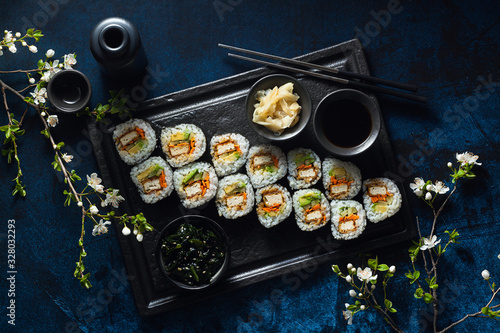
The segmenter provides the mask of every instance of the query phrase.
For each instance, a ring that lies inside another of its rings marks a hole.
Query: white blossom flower
[[[376,280],[378,275],[372,276],[372,272],[371,268],[367,267],[364,269],[358,268],[357,271],[357,276],[360,281],[367,281]]]
[[[119,194],[119,190],[115,189],[114,188],[113,193],[106,193],[106,199],[103,203],[103,206],[111,205],[115,208],[118,208],[120,202],[124,200],[126,200],[120,195]]]
[[[30,78],[29,81],[30,84],[34,84],[35,83],[35,79],[34,78]]]
[[[352,279],[350,275],[347,275],[349,276],[345,276],[347,277],[345,278],[347,283],[351,283],[352,281]]]
[[[136,236],[136,238],[138,242],[142,242],[143,240],[143,235],[142,233],[138,233]]]
[[[64,55],[64,68],[67,69],[71,69],[77,62],[76,58],[76,54],[68,54]]]
[[[478,163],[477,160],[480,157],[477,155],[472,155],[474,154],[469,152],[465,152],[461,154],[457,153],[456,156],[457,161],[461,163],[461,166],[464,166],[468,164],[471,165],[480,165],[483,163]]]
[[[102,181],[97,175],[97,173],[92,173],[89,178],[88,174],[86,177],[87,179],[87,184],[92,188],[100,193],[102,193],[96,189],[98,188],[96,187],[102,187],[104,186],[100,185]]]
[[[440,240],[442,239],[437,240],[437,237],[438,236],[434,235],[429,239],[424,237],[422,238],[423,244],[420,248],[422,251],[433,248],[442,241]]]
[[[29,51],[33,53],[37,53],[37,51],[38,51],[36,46],[32,45],[30,46],[29,47]]]
[[[484,280],[489,280],[490,276],[490,274],[488,270],[483,270],[481,274]]]
[[[45,103],[46,102],[45,98],[47,98],[47,93],[46,88],[42,88],[39,90],[37,86],[34,91],[35,92],[30,93],[34,99],[34,103],[37,105],[41,103]]]
[[[10,44],[9,49],[9,50],[11,53],[15,53],[17,52],[17,48],[16,48],[15,44]]]
[[[95,205],[91,205],[89,209],[89,212],[93,215],[97,215],[99,212],[98,208]]]
[[[356,291],[352,289],[349,291],[349,294],[351,297],[355,297],[356,295]]]
[[[112,223],[109,221],[104,221],[102,218],[98,224],[94,226],[92,233],[93,236],[100,235],[108,232],[108,229],[106,225],[108,225]]]
[[[47,58],[51,58],[55,55],[55,51],[52,49],[48,49],[50,50],[47,50],[46,54],[45,54]]]
[[[56,115],[49,115],[47,119],[47,122],[50,127],[55,127],[58,123],[58,116]],[[43,89],[45,89],[44,87]]]
[[[11,31],[9,31],[5,30],[4,32],[5,36],[4,37],[4,41],[7,43],[13,41],[13,35]]]
[[[47,72],[44,72],[41,78],[40,79],[40,80],[45,82],[49,82],[52,76],[52,73],[49,71],[45,71]]]
[[[59,65],[59,60],[54,60],[51,65],[49,62],[45,62],[44,67],[47,71],[44,72],[42,77],[41,80],[47,82],[51,81],[50,80],[54,75],[55,74],[61,71],[61,70],[58,65]]]
[[[22,37],[21,36],[21,33],[20,32],[16,32],[15,36],[18,38]]]
[[[432,199],[432,194],[429,192],[427,192],[425,196],[425,200],[429,200],[428,201]]]
[[[396,269],[397,268],[393,265],[394,266],[390,266],[389,271],[391,273],[395,273]]]
[[[344,319],[348,321],[348,325],[352,325],[353,318],[353,314],[351,310],[346,310],[347,311],[343,311]],[[345,304],[346,309],[350,306],[348,305],[350,304],[346,303]]]
[[[70,163],[72,161],[73,157],[73,155],[70,155],[66,153],[65,152],[62,156],[63,160],[67,163]]]
[[[424,180],[422,178],[418,177],[417,176],[414,180],[414,183],[410,183],[410,187],[417,196],[421,196],[422,194],[422,189],[425,184]]]
[[[125,225],[123,229],[122,228],[122,233],[125,237],[126,236],[130,235],[131,231],[126,225]]]
[[[434,187],[434,191],[439,194],[443,194],[447,193],[450,189],[443,183],[445,182],[440,181],[436,181]]]

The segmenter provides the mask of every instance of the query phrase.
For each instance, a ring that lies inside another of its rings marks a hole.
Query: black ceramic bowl
[[[345,156],[352,156],[357,155],[367,150],[375,141],[379,135],[381,124],[381,118],[380,111],[376,103],[367,95],[357,90],[351,89],[340,89],[326,96],[318,105],[313,116],[313,126],[314,132],[318,140],[324,148],[334,155]]]
[[[49,82],[47,88],[48,99],[56,110],[65,113],[74,113],[83,110],[89,103],[92,93],[91,84],[87,77],[82,73],[73,69],[67,69],[60,71],[53,76]]]
[[[193,215],[186,215],[178,218],[170,222],[162,231],[159,238],[157,248],[157,256],[159,263],[160,269],[170,282],[183,289],[190,290],[199,290],[207,288],[213,285],[222,278],[229,264],[230,258],[230,250],[228,237],[225,232],[219,224],[212,220],[203,216]],[[221,240],[223,245],[223,250],[225,254],[224,259],[221,266],[215,274],[211,278],[209,283],[197,285],[192,285],[176,280],[175,277],[169,274],[166,269],[168,262],[166,262],[161,249],[163,239],[177,232],[178,229],[181,224],[190,224],[198,228],[202,228],[205,230],[209,230],[213,232],[217,238]]]
[[[253,130],[260,135],[270,140],[279,141],[287,140],[299,134],[306,126],[312,114],[312,102],[309,93],[299,81],[291,76],[279,74],[273,74],[265,77],[256,82],[252,87],[249,92],[246,99],[246,112],[248,121]],[[274,88],[276,86],[280,86],[291,81],[294,85],[293,92],[297,94],[300,98],[297,101],[301,107],[301,110],[299,114],[299,121],[293,126],[284,130],[280,135],[277,135],[272,131],[262,125],[257,124],[253,122],[253,114],[255,109],[254,105],[257,102],[255,98],[256,94],[259,90],[265,90]]]

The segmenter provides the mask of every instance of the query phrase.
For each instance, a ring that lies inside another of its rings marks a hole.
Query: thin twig
[[[36,72],[40,70],[40,69],[36,68],[38,69],[25,70],[17,69],[19,70],[4,71],[0,71],[0,74],[4,74],[21,73],[25,73]]]
[[[433,235],[437,218],[440,214],[446,204],[457,188],[458,183],[459,182],[455,183],[454,187],[443,203],[438,210],[437,213],[433,214],[435,215],[431,231],[431,237]]]

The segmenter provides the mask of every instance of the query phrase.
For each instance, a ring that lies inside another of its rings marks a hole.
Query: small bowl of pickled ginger
[[[268,139],[276,141],[288,140],[300,133],[307,124],[311,116],[312,110],[312,104],[310,96],[308,92],[302,84],[296,79],[290,76],[281,74],[274,74],[262,78],[255,83],[250,90],[247,96],[246,105],[247,118],[251,127],[260,135]]]

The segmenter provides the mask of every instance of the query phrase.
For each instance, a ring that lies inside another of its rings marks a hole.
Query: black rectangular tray
[[[302,268],[332,262],[338,258],[387,246],[412,238],[415,234],[413,219],[402,183],[396,179],[396,164],[386,130],[382,121],[382,129],[376,143],[365,153],[349,160],[355,163],[361,170],[363,178],[389,176],[395,180],[403,196],[402,208],[397,214],[383,222],[376,224],[370,222],[360,238],[350,241],[337,241],[333,239],[329,225],[312,232],[303,232],[296,225],[293,214],[285,221],[268,230],[258,222],[255,211],[237,220],[226,220],[218,215],[213,201],[199,208],[186,210],[181,204],[175,192],[169,197],[153,205],[143,203],[129,175],[130,167],[123,163],[116,152],[110,132],[101,131],[96,123],[88,125],[101,174],[107,187],[118,188],[126,199],[121,208],[122,213],[134,214],[142,212],[155,228],[154,232],[146,234],[142,243],[137,243],[132,236],[125,237],[117,228],[117,232],[138,311],[143,316],[153,315]],[[159,137],[162,126],[171,126],[181,123],[194,123],[204,131],[208,142],[213,135],[229,132],[237,132],[247,137],[252,145],[270,142],[254,133],[246,121],[244,106],[246,96],[251,86],[260,78],[278,71],[265,68],[260,68],[217,81],[170,94],[142,103],[134,115],[150,122]],[[170,284],[160,271],[156,255],[159,233],[170,220],[189,214],[204,215],[219,222],[230,238],[231,262],[224,278],[215,286],[198,292],[185,292]],[[298,59],[369,75],[367,63],[359,40],[353,40],[296,58]],[[300,136],[289,141],[276,144],[286,152],[297,147],[313,148],[323,160],[328,154],[314,138],[311,121]],[[340,88],[329,82],[305,76],[294,75],[310,92],[314,108],[325,95]],[[210,161],[209,147],[200,160]],[[157,147],[153,156],[163,156],[161,148]],[[321,180],[315,187],[322,190]],[[279,182],[287,186],[285,178]],[[355,200],[361,201],[360,193]]]

